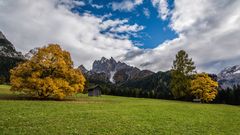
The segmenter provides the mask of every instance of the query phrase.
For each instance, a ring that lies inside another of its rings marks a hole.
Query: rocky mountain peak
[[[153,73],[154,72],[148,71],[142,71],[139,69],[135,67],[130,66],[125,63],[118,61],[118,62],[112,57],[109,59],[103,57],[99,60],[95,60],[93,63],[92,69],[89,73],[89,76],[104,74],[105,78],[109,79],[107,80],[113,83],[120,83],[131,79],[135,79],[148,76],[149,75]],[[79,68],[83,73],[85,70],[84,68],[80,66]]]
[[[218,81],[221,87],[223,88],[232,87],[234,85],[239,85],[240,83],[240,65],[236,65],[231,67],[226,68],[219,73],[218,76]]]
[[[6,38],[4,34],[0,31],[0,56],[7,57],[15,58],[24,59],[24,56],[20,53],[22,52],[17,52],[15,48],[11,42]]]
[[[222,78],[234,75],[240,74],[240,65],[236,65],[231,67],[226,68],[220,72],[218,76],[220,77],[224,77]]]
[[[103,57],[102,57],[100,61],[103,62],[107,61],[107,58]]]
[[[29,59],[37,53],[39,48],[35,48],[33,49],[32,49],[27,53],[23,56],[27,59]]]
[[[85,74],[89,72],[83,65],[81,65],[77,68],[81,70],[83,74]]]
[[[0,30],[0,39],[6,39],[6,38]]]
[[[117,63],[113,58],[109,59],[108,59],[104,57],[102,57],[101,60],[95,60],[93,64],[92,71],[99,73],[103,72],[104,73],[111,73],[109,72],[114,71],[115,68]]]

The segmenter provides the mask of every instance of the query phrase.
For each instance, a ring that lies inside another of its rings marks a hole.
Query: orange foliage
[[[78,92],[82,92],[84,88],[85,80],[84,76],[82,74],[79,70],[73,68],[73,63],[70,56],[69,52],[62,50],[59,45],[55,44],[51,44],[46,47],[40,48],[36,54],[28,61],[19,65],[15,68],[11,70],[11,75],[10,79],[12,87],[11,88],[12,91],[23,92],[35,97],[42,98],[52,97],[62,99],[66,96],[72,95]]]
[[[195,96],[197,98],[201,99],[201,101],[203,101],[208,102],[214,100],[218,92],[216,88],[218,87],[218,82],[216,82],[210,78],[207,74],[203,73],[201,74],[199,74],[195,75],[195,79],[191,81],[191,94]]]

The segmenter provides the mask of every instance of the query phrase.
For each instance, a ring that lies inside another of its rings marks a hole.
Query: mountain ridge
[[[81,65],[77,68],[79,69],[89,78],[91,78],[91,76],[95,76],[99,74],[104,74],[105,78],[104,80],[106,81],[106,80],[113,83],[122,83],[129,80],[135,79],[142,78],[149,75],[153,74],[154,72],[147,70],[141,70],[136,67],[130,66],[123,62],[117,61],[112,57],[109,59],[103,57],[99,60],[95,60],[93,63],[92,68],[89,72],[83,65]]]
[[[221,88],[226,89],[227,87],[231,88],[235,85],[240,85],[240,65],[233,65],[235,66],[231,66],[224,69],[216,76],[218,76],[218,80],[219,84],[221,87]]]
[[[0,56],[7,57],[15,58],[24,59],[24,57],[21,52],[16,51],[16,50],[13,44],[8,40],[4,34],[0,31]]]
[[[2,79],[3,77],[6,82],[9,82],[10,76],[10,70],[15,67],[17,66],[17,64],[25,60],[25,59],[21,52],[16,51],[16,50],[13,44],[6,38],[4,34],[0,31],[0,76]]]

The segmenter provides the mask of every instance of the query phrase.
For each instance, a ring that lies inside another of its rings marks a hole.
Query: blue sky
[[[130,35],[130,40],[134,42],[134,44],[140,48],[148,49],[149,48],[154,48],[161,44],[165,41],[174,39],[178,36],[176,32],[169,27],[170,21],[169,17],[165,20],[162,20],[159,16],[157,9],[153,5],[151,1],[152,0],[147,0],[143,1],[143,3],[137,6],[130,11],[122,10],[118,10],[114,11],[111,6],[112,1],[113,2],[122,2],[125,0],[101,0],[103,1],[97,0],[86,0],[84,1],[85,5],[80,7],[76,7],[72,9],[73,11],[74,12],[82,14],[87,12],[93,14],[97,16],[103,16],[108,14],[112,15],[108,18],[113,20],[116,19],[127,19],[129,20],[129,24],[135,24],[135,23],[144,27],[145,28],[137,33],[137,37],[131,36]],[[174,9],[174,1],[172,0],[168,0],[168,5],[170,9]],[[144,15],[144,10],[148,10],[149,12],[149,16]],[[93,5],[103,6],[101,8],[97,8],[92,6]]]

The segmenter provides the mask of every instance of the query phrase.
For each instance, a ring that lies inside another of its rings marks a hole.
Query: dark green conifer
[[[194,63],[191,58],[189,58],[187,53],[183,50],[180,50],[177,54],[175,59],[173,62],[173,66],[171,72],[171,77],[172,79],[170,84],[172,93],[175,98],[177,99],[186,98],[190,96],[190,92],[189,91],[190,87],[190,83],[192,75],[195,73],[195,68]]]

